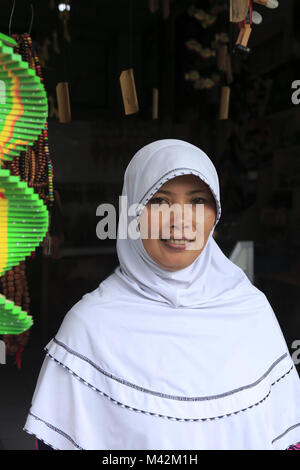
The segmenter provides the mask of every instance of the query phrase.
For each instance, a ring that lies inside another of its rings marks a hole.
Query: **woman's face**
[[[172,271],[183,269],[193,263],[203,250],[215,222],[216,214],[216,207],[215,200],[207,184],[195,175],[181,175],[165,183],[152,197],[146,205],[139,219],[139,225],[143,244],[150,257],[161,267],[167,270]],[[168,209],[175,204],[177,208],[175,212]],[[166,216],[161,215],[165,211]],[[185,237],[187,240],[179,240]]]

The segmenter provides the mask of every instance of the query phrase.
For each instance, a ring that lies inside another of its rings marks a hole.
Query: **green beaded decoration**
[[[2,160],[10,160],[35,142],[43,130],[47,119],[48,111],[47,96],[40,79],[19,54],[14,53],[13,47],[17,45],[15,40],[0,33],[0,276],[24,260],[40,245],[47,233],[49,225],[49,214],[45,204],[27,183],[15,175],[11,175],[9,170],[1,168]],[[0,294],[0,334],[19,334],[29,329],[33,323],[32,317],[25,312],[12,301]]]

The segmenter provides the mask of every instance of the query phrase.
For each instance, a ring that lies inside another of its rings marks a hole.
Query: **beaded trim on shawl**
[[[55,447],[46,441],[42,438],[38,436],[34,433],[30,431],[25,427],[22,429],[29,434],[35,437],[40,441],[41,441],[46,445],[50,447],[54,450],[59,450],[59,449]]]
[[[133,388],[145,393],[151,394],[159,397],[164,398],[181,401],[202,401],[213,400],[223,398],[228,396],[242,391],[246,389],[251,388],[255,386],[268,376],[269,374],[277,364],[287,357],[288,353],[285,353],[272,363],[266,372],[253,383],[216,395],[197,397],[189,397],[172,395],[154,391],[137,385],[115,376],[102,368],[96,364],[87,357],[79,353],[63,343],[56,338],[53,338],[53,342],[59,345],[69,353],[77,357],[91,365],[95,369],[102,374],[122,384]],[[52,357],[46,346],[45,350],[48,356]]]
[[[73,439],[64,432],[56,427],[38,417],[31,413],[29,413],[33,418],[44,423],[45,424],[51,429],[67,438],[78,450],[85,450],[77,444]],[[24,431],[34,436],[41,441],[55,450],[59,450],[51,444],[47,442],[42,438],[38,436],[30,431],[25,427],[24,426]],[[300,422],[295,425],[290,427],[283,433],[275,438],[272,442],[272,444],[277,440],[281,438],[290,431],[295,428],[295,427],[300,426]],[[296,443],[298,444],[291,445],[284,450],[300,450],[300,442]],[[71,373],[77,378],[81,380],[77,375],[71,372],[73,371],[67,370]],[[58,361],[54,359],[54,361],[61,365],[65,368],[68,369],[62,364]],[[53,359],[50,355],[48,356],[52,359]],[[93,386],[92,388],[96,390]],[[145,413],[148,414],[150,413]]]
[[[33,417],[35,420],[40,421],[43,423],[52,430],[60,434],[66,439],[70,441],[74,446],[80,450],[83,450],[70,436],[60,429],[35,415],[33,413],[29,412],[29,415]],[[46,442],[44,443],[47,445],[48,445]]]
[[[219,416],[212,417],[206,418],[197,418],[193,419],[187,418],[180,418],[163,415],[131,407],[111,398],[109,395],[90,384],[82,378],[75,373],[69,368],[56,359],[47,352],[47,356],[52,360],[67,370],[71,374],[84,384],[96,391],[110,400],[115,404],[128,409],[138,412],[153,416],[171,420],[175,421],[186,422],[209,421],[226,417],[234,415],[252,408],[258,405],[266,400],[270,396],[271,392],[271,388],[268,393],[263,399],[256,403],[243,409],[230,413]],[[290,369],[270,385],[273,386],[290,373],[294,366],[293,364]]]

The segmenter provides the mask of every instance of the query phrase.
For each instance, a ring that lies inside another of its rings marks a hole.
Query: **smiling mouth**
[[[195,241],[195,239],[191,240],[192,239],[174,239],[170,238],[172,239],[161,239],[161,241],[169,245],[175,246],[173,245],[185,247],[187,244]]]

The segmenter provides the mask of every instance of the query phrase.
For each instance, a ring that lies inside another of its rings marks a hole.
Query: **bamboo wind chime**
[[[139,107],[137,95],[136,88],[135,84],[134,71],[132,67],[122,71],[119,78],[124,108],[125,114],[128,115],[136,113],[139,111]],[[129,0],[129,9],[128,7],[129,15],[129,63],[133,63],[133,0]]]
[[[228,119],[229,112],[230,94],[230,86],[229,86],[233,79],[232,74],[231,61],[231,57],[228,51],[228,47],[225,43],[218,46],[217,58],[217,62],[218,68],[220,72],[222,85],[221,88],[221,92],[219,112],[219,119],[221,120]]]
[[[123,101],[124,109],[126,115],[133,114],[138,112],[139,108],[136,89],[134,76],[134,72],[132,68],[125,70],[123,70],[120,76],[120,83]]]
[[[6,344],[6,352],[11,355],[16,354],[17,367],[20,367],[20,355],[27,340],[29,330],[33,323],[32,317],[28,314],[30,303],[25,271],[25,259],[31,256],[48,234],[49,222],[48,206],[52,206],[54,202],[53,189],[53,174],[48,145],[47,124],[48,105],[38,58],[32,46],[29,34],[6,36],[0,33],[0,81],[2,85],[0,89],[1,98],[0,103],[0,272],[3,295],[0,293],[0,332]]]
[[[62,123],[67,123],[71,121],[71,109],[69,91],[68,82],[59,82],[56,87],[56,91],[58,108],[58,112],[59,122]]]
[[[58,110],[57,110],[60,123],[67,123],[71,121],[71,110],[69,88],[69,83],[65,81],[58,83],[56,87],[56,94]],[[66,0],[65,6],[65,10],[59,13],[59,17],[63,24],[64,40],[69,43],[71,42],[71,37],[69,31],[68,25],[70,16],[70,9],[69,0]],[[56,37],[56,46],[58,46],[57,41]],[[66,59],[65,64],[66,66]]]
[[[249,39],[252,29],[252,23],[260,24],[262,20],[261,14],[253,10],[253,2],[264,6],[273,9],[278,7],[278,0],[230,0],[229,17],[229,21],[237,24],[239,29],[239,33],[234,46],[233,52],[237,53],[243,57],[247,57],[250,51],[248,44]],[[219,119],[228,119],[230,98],[230,89],[229,85],[232,81],[231,60],[227,45],[221,45],[218,50],[218,67],[221,73],[222,81],[221,94],[219,112]]]

